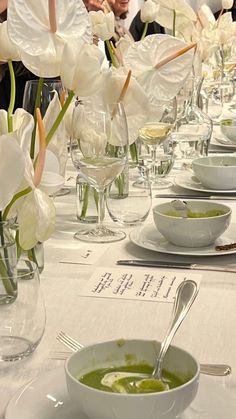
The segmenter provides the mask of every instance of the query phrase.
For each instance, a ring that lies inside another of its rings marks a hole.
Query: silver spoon
[[[153,371],[151,375],[137,373],[121,372],[114,372],[105,374],[102,380],[102,384],[111,387],[117,381],[122,378],[136,376],[143,377],[143,379],[135,382],[135,385],[139,387],[144,380],[157,380],[164,384],[164,389],[168,389],[169,387],[165,381],[162,376],[162,366],[165,355],[175,334],[179,327],[182,322],[186,316],[196,297],[198,292],[198,288],[196,282],[191,280],[186,280],[181,283],[178,287],[176,293],[176,297],[174,303],[171,322],[165,337],[161,345],[160,351]]]

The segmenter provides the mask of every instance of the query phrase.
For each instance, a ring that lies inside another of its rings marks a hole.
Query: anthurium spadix
[[[101,11],[93,11],[89,12],[89,16],[92,27],[92,31],[94,35],[95,35],[99,38],[104,41],[111,39],[113,37],[115,29],[115,19],[114,14],[112,11],[108,13],[104,13],[104,12],[100,10]]]
[[[0,46],[1,44],[0,53],[0,61],[2,62],[6,62],[9,60],[16,61],[20,61],[20,57],[16,46],[9,38],[7,30],[7,21],[0,23]]]
[[[64,45],[72,39],[83,39],[89,42],[91,38],[91,29],[87,11],[82,0],[43,0],[39,1],[31,0],[10,0],[8,8],[8,33],[11,40],[18,48],[20,53],[21,59],[26,67],[35,74],[42,77],[54,77],[60,75],[60,63]]]
[[[148,96],[153,102],[163,100],[170,100],[177,94],[183,85],[191,70],[194,56],[193,45],[187,45],[184,41],[168,35],[155,34],[148,36],[141,41],[135,43],[128,48],[123,58],[124,65],[126,69],[131,69],[133,74]],[[171,61],[167,61],[172,57]]]

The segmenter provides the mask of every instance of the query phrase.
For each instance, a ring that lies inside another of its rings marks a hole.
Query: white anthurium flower
[[[7,21],[0,23],[0,46],[1,44],[0,53],[0,61],[2,62],[6,62],[9,60],[16,61],[20,61],[20,58],[17,47],[15,45],[9,38],[7,30]]]
[[[179,92],[190,72],[192,67],[194,53],[192,49],[180,56],[172,60],[157,70],[156,65],[174,53],[176,53],[187,46],[185,42],[169,35],[156,34],[154,35],[149,35],[141,41],[137,42],[130,46],[123,59],[125,68],[130,70],[142,87],[152,102],[172,99]]]
[[[176,14],[180,14],[184,16],[188,19],[194,21],[198,20],[197,19],[196,13],[186,0],[167,0],[169,1],[163,0],[155,0],[158,5],[159,3],[160,7],[159,13],[160,11],[161,13],[161,9],[169,9],[172,13],[172,18],[173,16],[173,11],[177,12],[176,13]]]
[[[211,27],[215,25],[216,21],[216,20],[213,13],[208,5],[205,4],[201,6],[198,12],[198,17],[203,28],[207,27]]]
[[[222,8],[225,9],[231,9],[233,6],[234,0],[222,0]]]
[[[54,77],[60,75],[60,67],[61,57],[65,44],[69,42],[72,38],[78,40],[82,39],[89,42],[91,38],[91,29],[87,11],[82,0],[44,0],[40,1],[30,0],[10,0],[8,7],[8,33],[11,40],[18,48],[22,60],[25,66],[36,75],[44,77]],[[51,15],[48,10],[52,10]]]
[[[160,6],[158,14],[156,18],[156,22],[157,22],[162,26],[168,29],[173,29],[173,22],[174,24],[173,15],[173,10],[161,7]],[[175,23],[175,31],[178,31],[180,27],[181,27],[188,24],[190,22],[194,22],[182,14],[178,12],[176,12]]]
[[[127,90],[122,102],[124,107],[127,120],[129,139],[129,144],[132,144],[137,139],[139,127],[145,123],[149,109],[149,100],[145,92],[135,78],[131,76],[130,82]],[[123,68],[115,69],[114,67],[112,70],[108,70],[104,75],[104,80],[102,96],[103,96],[104,102],[110,105],[117,101],[124,85],[127,75]],[[115,145],[123,143],[120,139],[113,136],[112,139],[112,144]],[[117,135],[122,136],[121,130],[116,130]]]
[[[111,39],[114,35],[115,29],[115,19],[114,14],[112,11],[108,13],[105,13],[101,10],[97,11],[93,11],[89,12],[89,16],[92,27],[92,31],[94,35],[95,35],[103,41]]]
[[[142,22],[151,22],[155,21],[158,15],[159,10],[159,6],[155,1],[151,0],[147,0],[141,5],[140,12],[140,17]]]
[[[23,180],[25,169],[25,159],[24,154],[20,146],[17,141],[15,133],[11,133],[7,135],[0,135],[0,154],[2,157],[0,160],[0,178],[5,181],[1,181],[0,204],[0,211],[2,211],[8,204],[11,200],[18,189],[20,185]]]
[[[234,36],[234,27],[232,19],[232,15],[231,12],[226,12],[228,13],[224,13],[220,18],[216,27],[216,29],[219,33],[219,37],[220,43],[224,45],[225,44],[231,41]]]
[[[116,44],[116,53],[117,53],[120,55],[121,59],[131,44],[135,43],[134,42],[133,38],[129,35],[128,34],[124,34],[124,36],[120,37],[120,38]]]
[[[81,97],[89,96],[95,93],[100,87],[102,76],[101,66],[105,57],[103,52],[95,45],[88,44],[80,40],[80,42],[71,42],[66,45],[63,52],[61,67],[60,72],[63,85],[68,89],[73,91],[77,95]]]
[[[47,240],[52,234],[54,232],[55,226],[56,211],[52,200],[47,194],[38,188],[34,188],[29,194],[25,196],[17,210],[17,219],[19,226],[19,241],[20,245],[24,250],[28,250],[32,248],[39,242],[43,242]]]

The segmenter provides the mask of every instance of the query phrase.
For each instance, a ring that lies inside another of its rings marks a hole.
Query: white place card
[[[60,261],[60,263],[92,265],[96,263],[99,258],[107,251],[108,247],[107,245],[105,246],[96,246],[85,244],[84,243],[83,247],[74,249],[68,249],[66,257],[63,252],[63,256],[64,256]]]
[[[178,286],[183,280],[192,279],[199,285],[202,277],[202,275],[198,274],[175,272],[167,272],[163,270],[123,269],[119,268],[97,268],[88,281],[84,288],[80,291],[80,295],[84,296],[108,298],[140,300],[166,302],[172,303]]]

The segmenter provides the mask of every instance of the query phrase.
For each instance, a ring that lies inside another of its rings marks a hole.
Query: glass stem
[[[156,165],[155,167],[156,161],[156,152],[157,150],[155,146],[153,147],[151,147],[151,157],[152,161],[151,166],[151,179],[154,180],[156,176]]]
[[[105,202],[105,189],[103,188],[98,190],[98,228],[100,229],[102,226],[104,217],[105,207],[104,208]]]

